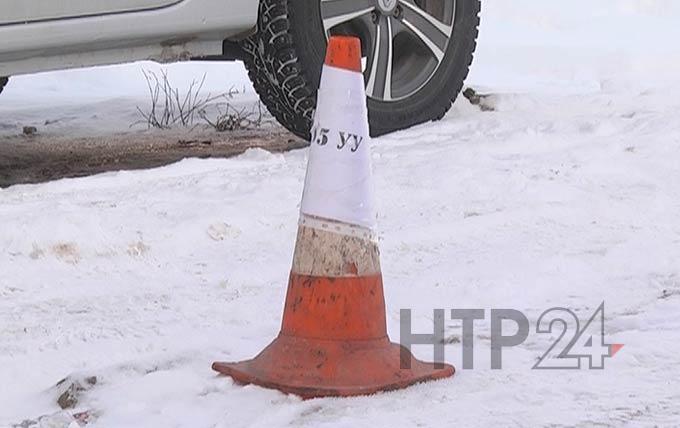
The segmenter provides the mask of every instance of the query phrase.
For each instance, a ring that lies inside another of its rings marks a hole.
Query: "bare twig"
[[[251,129],[261,127],[263,120],[263,111],[260,101],[249,111],[245,108],[238,109],[229,103],[226,104],[224,112],[218,105],[218,116],[214,119],[209,118],[205,111],[201,112],[201,117],[206,123],[219,132]]]
[[[229,111],[229,100],[240,92],[232,86],[228,92],[213,96],[209,92],[206,96],[202,94],[206,79],[206,74],[203,75],[200,81],[192,80],[186,92],[182,95],[179,90],[171,85],[167,72],[163,70],[159,75],[152,71],[142,70],[148,88],[151,106],[149,110],[144,110],[138,106],[137,110],[142,119],[136,122],[132,126],[139,124],[146,124],[148,128],[169,129],[175,126],[188,127],[195,126],[198,118],[205,120],[208,110],[218,109],[221,116],[220,105],[224,104],[217,101],[225,101]]]

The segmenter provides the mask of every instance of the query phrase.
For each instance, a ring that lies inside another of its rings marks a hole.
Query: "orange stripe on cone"
[[[361,46],[360,41],[357,37],[343,36],[333,36],[329,42],[325,60],[325,64],[331,66],[361,73]]]
[[[213,369],[234,379],[237,383],[258,385],[300,395],[304,398],[361,395],[402,388],[419,382],[447,377],[454,374],[454,367],[444,364],[424,363],[414,358],[408,350],[390,342],[386,332],[386,315],[378,248],[373,238],[372,226],[375,216],[370,202],[370,154],[366,144],[354,151],[339,151],[345,144],[330,140],[325,144],[312,144],[305,190],[301,207],[301,218],[280,333],[276,339],[252,360],[234,363],[213,363]],[[333,79],[354,79],[349,82],[328,80],[324,74],[319,97],[342,92],[344,103],[361,107],[339,109],[327,103],[317,107],[316,126],[322,122],[329,132],[326,137],[330,139],[340,131],[354,132],[357,138],[369,139],[362,77],[360,73],[344,73],[326,70]],[[350,37],[331,37],[326,64],[333,67],[360,72],[360,41]],[[337,110],[349,116],[336,118],[341,125],[334,124],[327,116]],[[353,188],[347,188],[347,180],[336,183],[339,177],[352,177]],[[334,129],[357,123],[362,124],[355,129]],[[322,169],[312,167],[316,159],[321,159]],[[332,87],[335,91],[324,92],[324,85]]]
[[[332,340],[365,340],[387,338],[385,308],[381,275],[373,275],[361,277],[315,277],[291,273],[283,319],[281,333],[294,336]]]

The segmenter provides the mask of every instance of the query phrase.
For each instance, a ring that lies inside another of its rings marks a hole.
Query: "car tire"
[[[5,86],[8,82],[9,79],[6,77],[0,77],[0,92],[1,94]]]
[[[472,62],[478,33],[480,0],[325,0],[294,0],[261,0],[257,32],[240,43],[244,53],[244,61],[255,89],[270,112],[283,126],[302,138],[308,138],[316,103],[316,97],[328,34],[354,34],[360,36],[365,57],[365,78],[368,90],[369,121],[372,135],[377,136],[432,120],[442,119],[460,92]],[[347,21],[340,21],[350,15],[338,9],[354,1],[359,9],[367,5],[375,9]],[[398,5],[392,11],[381,9],[389,3]],[[394,37],[381,37],[378,28]],[[372,58],[381,58],[375,63]]]

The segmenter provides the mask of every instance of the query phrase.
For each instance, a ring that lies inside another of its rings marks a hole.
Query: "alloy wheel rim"
[[[363,66],[368,97],[381,102],[395,102],[409,97],[418,92],[431,80],[442,64],[453,34],[455,19],[456,0],[320,0],[321,16],[326,36],[338,34],[355,35],[361,39],[364,56]]]

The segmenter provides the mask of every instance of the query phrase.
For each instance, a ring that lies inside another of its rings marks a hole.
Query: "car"
[[[60,0],[6,0],[1,3],[0,22],[0,93],[8,82],[7,76],[61,69],[148,60],[165,63],[186,60],[244,60],[255,89],[270,112],[281,124],[300,137],[309,138],[327,38],[331,35],[355,35],[361,39],[371,134],[376,136],[443,117],[461,90],[473,58],[479,26],[480,0]]]

